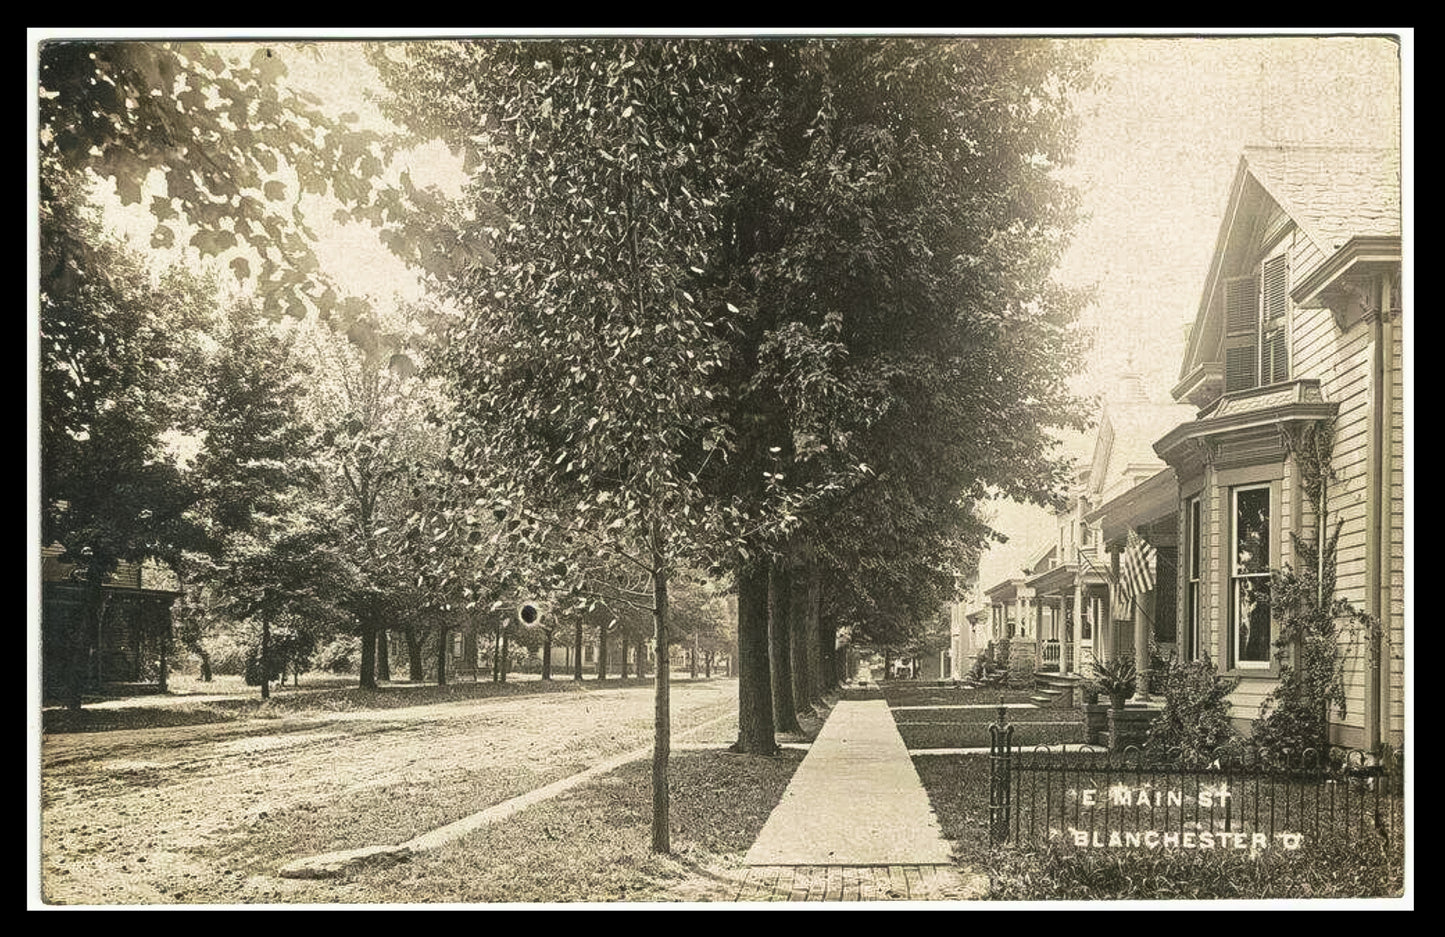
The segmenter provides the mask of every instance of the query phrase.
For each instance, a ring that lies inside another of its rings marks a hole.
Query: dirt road
[[[576,691],[352,712],[319,712],[208,725],[45,736],[41,749],[41,881],[44,901],[64,905],[247,902],[285,898],[302,885],[276,877],[277,869],[289,860],[332,850],[394,844],[576,773],[607,758],[651,744],[654,693],[646,686],[598,689],[590,686]],[[674,683],[671,698],[674,739],[696,725],[713,724],[701,741],[735,738],[736,682],[729,679]]]

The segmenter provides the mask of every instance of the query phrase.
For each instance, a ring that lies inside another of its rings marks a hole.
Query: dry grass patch
[[[791,749],[772,757],[733,754],[720,750],[674,752],[670,766],[672,855],[660,856],[650,850],[651,787],[649,763],[634,762],[454,842],[393,867],[359,872],[342,880],[278,889],[270,900],[355,903],[506,903],[661,902],[732,900],[738,886],[733,877],[804,755]]]

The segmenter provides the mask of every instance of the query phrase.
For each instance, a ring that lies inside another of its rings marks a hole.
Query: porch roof
[[[1085,515],[1086,523],[1099,524],[1105,543],[1111,543],[1125,539],[1130,528],[1137,528],[1156,522],[1178,510],[1178,484],[1173,468],[1166,468]]]
[[[985,594],[991,605],[1011,601],[1022,595],[1032,595],[1031,591],[1026,588],[1024,579],[1020,578],[1005,580],[986,590]]]
[[[1105,580],[1101,574],[1086,565],[1081,574],[1079,564],[1065,564],[1042,572],[1028,580],[1028,585],[1034,592],[1036,596],[1055,595],[1072,595],[1080,578],[1085,587],[1092,585],[1105,585]]]

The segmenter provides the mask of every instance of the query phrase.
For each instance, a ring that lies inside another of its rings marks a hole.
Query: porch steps
[[[1073,708],[1078,704],[1077,689],[1080,679],[1077,675],[1038,671],[1034,675],[1034,691],[1030,699],[1040,707]]]
[[[1030,701],[1041,707],[1050,706],[1056,703],[1063,694],[1060,690],[1042,687],[1036,687],[1030,697]]]

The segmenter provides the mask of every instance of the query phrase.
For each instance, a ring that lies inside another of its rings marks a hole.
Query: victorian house
[[[1381,624],[1379,636],[1355,632],[1340,649],[1347,668],[1346,716],[1331,715],[1334,741],[1365,748],[1382,741],[1400,744],[1404,729],[1404,491],[1400,156],[1394,149],[1281,146],[1245,149],[1239,164],[1173,397],[1196,408],[1196,416],[1159,437],[1153,446],[1175,477],[1160,480],[1144,513],[1156,513],[1168,501],[1167,518],[1153,525],[1154,536],[1177,543],[1179,560],[1173,585],[1178,650],[1186,657],[1209,659],[1240,683],[1230,699],[1238,722],[1246,730],[1279,677],[1279,610],[1271,608],[1270,572],[1299,564],[1298,542],[1316,545],[1338,536],[1336,594]],[[1319,440],[1332,437],[1328,481],[1312,495],[1310,462]]]
[[[77,680],[82,691],[120,692],[128,686],[166,687],[167,675],[175,653],[172,625],[172,605],[182,592],[174,574],[155,562],[134,563],[122,562],[101,586],[101,605],[91,615],[86,612],[84,583],[76,578],[74,565],[62,562],[63,548],[54,544],[41,550],[41,626],[42,696],[52,699],[71,691]]]
[[[1123,650],[1133,651],[1134,609],[1139,608],[1148,629],[1146,647],[1172,640],[1172,615],[1155,615],[1152,590],[1125,604],[1118,599],[1119,558],[1128,529],[1143,523],[1137,514],[1120,508],[1135,505],[1144,486],[1162,487],[1165,494],[1157,513],[1172,521],[1176,496],[1172,472],[1153,451],[1152,442],[1178,423],[1193,416],[1193,409],[1150,397],[1136,373],[1123,372],[1101,406],[1089,459],[1078,470],[1065,508],[1054,516],[1054,539],[1040,547],[1018,577],[1004,580],[986,591],[991,611],[991,638],[1011,637],[1011,657],[1023,654],[1035,662],[1038,682],[1045,687],[1065,688],[1087,673],[1092,655],[1109,656]],[[1172,570],[1172,541],[1166,554],[1156,557],[1156,565]]]

